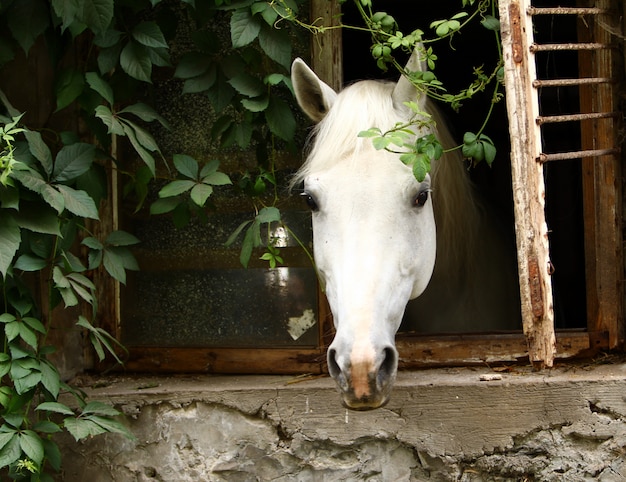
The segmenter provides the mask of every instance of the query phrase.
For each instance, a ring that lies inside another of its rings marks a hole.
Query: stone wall
[[[137,440],[132,442],[118,435],[105,435],[79,444],[63,439],[65,482],[154,481],[325,481],[329,480],[406,481],[616,481],[626,480],[626,364],[590,367],[580,367],[535,373],[519,368],[495,376],[496,380],[480,381],[495,374],[485,369],[441,369],[401,373],[388,407],[369,412],[353,412],[344,410],[330,378],[303,381],[282,377],[207,376],[164,378],[120,378],[97,381],[100,388],[88,390],[93,399],[112,401],[124,411]]]

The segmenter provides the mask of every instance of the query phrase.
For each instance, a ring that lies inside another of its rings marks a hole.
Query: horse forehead
[[[412,175],[410,170],[397,159],[373,159],[369,156],[362,156],[353,160],[343,160],[338,162],[331,168],[323,172],[310,176],[305,183],[309,187],[320,187],[326,197],[336,197],[341,200],[346,200],[356,197],[378,197],[392,200],[404,195],[408,191],[415,188],[418,184]]]

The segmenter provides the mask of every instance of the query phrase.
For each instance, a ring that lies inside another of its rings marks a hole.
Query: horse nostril
[[[336,359],[337,354],[336,350],[332,348],[328,350],[327,358],[328,368],[331,377],[337,380],[340,375],[342,371]]]
[[[396,349],[392,347],[387,347],[383,349],[383,357],[378,373],[378,381],[381,385],[393,379],[397,370],[398,356]]]

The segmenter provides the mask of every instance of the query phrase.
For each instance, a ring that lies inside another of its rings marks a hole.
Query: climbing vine
[[[113,176],[120,175],[124,194],[138,209],[147,204],[152,215],[169,215],[176,226],[184,226],[194,216],[205,220],[213,208],[211,201],[216,190],[235,190],[249,197],[252,215],[223,242],[229,246],[242,236],[241,263],[246,267],[257,248],[264,247],[260,256],[272,269],[284,261],[268,232],[282,220],[276,162],[281,151],[298,151],[298,131],[289,75],[294,45],[304,32],[319,36],[328,28],[309,18],[301,0],[8,0],[0,3],[0,59],[4,80],[0,80],[0,335],[0,472],[18,480],[48,480],[63,466],[54,434],[65,429],[77,440],[107,432],[118,432],[130,437],[115,408],[89,399],[67,383],[59,369],[55,353],[63,350],[49,335],[59,322],[73,317],[76,326],[92,344],[97,358],[123,364],[125,350],[101,326],[99,272],[124,285],[128,271],[140,268],[131,251],[142,240],[117,228],[101,234],[94,226],[99,222]],[[352,0],[361,15],[362,25],[341,25],[371,33],[370,53],[380,69],[396,68],[428,95],[459,110],[466,100],[490,89],[492,93],[487,115],[502,96],[502,64],[475,67],[468,87],[452,94],[437,78],[437,43],[453,44],[459,32],[472,21],[493,32],[496,48],[500,44],[495,0],[460,0],[460,10],[423,28],[402,32],[398,20],[381,10],[385,2]],[[202,96],[210,101],[214,121],[209,133],[219,152],[237,150],[251,153],[256,162],[233,172],[223,172],[220,158],[202,159],[190,152],[164,153],[154,132],[172,131],[168,118],[155,103],[155,84],[166,81],[176,82],[182,96]],[[399,125],[387,132],[372,129],[361,134],[371,138],[377,148],[398,150],[419,179],[427,174],[431,161],[442,155],[442,147],[432,135],[413,140],[409,125]],[[5,95],[6,79],[25,74],[20,65],[36,51],[50,62],[50,75],[38,79],[52,106],[40,119],[20,110],[21,99]],[[494,161],[495,147],[484,131],[486,122],[474,132],[465,133],[460,150],[475,163]],[[397,53],[417,49],[430,70],[406,73],[396,60]],[[187,48],[181,54],[171,48],[185,23]],[[227,37],[218,30],[228,25]]]

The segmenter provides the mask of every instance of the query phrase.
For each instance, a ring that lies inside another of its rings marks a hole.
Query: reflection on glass
[[[243,347],[316,346],[318,342],[316,281],[314,271],[309,268],[282,268],[271,269],[230,269],[142,272],[134,273],[124,293],[123,343],[136,346],[236,346]]]

